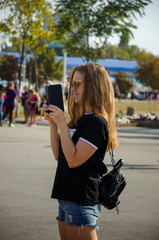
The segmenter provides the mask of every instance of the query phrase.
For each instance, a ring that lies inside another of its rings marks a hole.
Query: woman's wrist
[[[50,125],[50,126],[57,127],[56,123],[51,119],[52,120],[48,120]]]
[[[61,123],[59,126],[59,130],[62,131],[64,129],[68,129],[67,123],[65,122]]]

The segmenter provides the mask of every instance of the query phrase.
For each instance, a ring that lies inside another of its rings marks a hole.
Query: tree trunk
[[[25,50],[25,46],[23,43],[22,47],[21,58],[19,70],[19,89],[20,91],[21,83],[21,79],[22,65],[24,60]]]
[[[34,53],[34,57],[35,71],[35,77],[36,89],[34,90],[38,91],[39,88],[38,83],[38,73],[37,64],[36,51]]]
[[[32,58],[30,58],[29,67],[29,76],[28,81],[29,81],[28,85],[28,89],[30,89],[30,86],[32,78],[32,61],[33,63]]]

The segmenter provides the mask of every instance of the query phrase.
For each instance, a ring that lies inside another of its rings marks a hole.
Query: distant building
[[[138,67],[138,63],[135,61],[122,60],[114,59],[100,59],[96,62],[99,64],[105,67],[108,71],[112,81],[116,80],[115,79],[115,77],[118,72],[126,72],[129,76],[129,78],[133,80],[136,85],[135,72],[136,74],[136,68]],[[86,63],[86,60],[83,58],[71,57],[67,57],[66,62],[67,69],[66,70],[68,76],[69,74],[69,73],[72,67],[81,65]],[[20,59],[21,55],[20,53],[10,52],[0,52],[0,54],[5,54],[12,55],[18,58],[18,62],[20,63]],[[57,45],[56,42],[53,42],[52,44],[52,48],[53,46],[56,48],[60,48],[60,45]],[[63,56],[57,56],[56,58],[57,62],[63,59]],[[29,54],[28,53],[25,59],[27,61],[33,55]]]
[[[113,82],[117,73],[120,72],[126,72],[129,76],[129,78],[135,81],[135,76],[136,68],[138,67],[138,63],[136,61],[132,61],[113,59],[100,59],[96,62],[99,64],[105,67],[108,71]],[[81,65],[86,63],[86,60],[83,58],[69,57],[68,56],[66,60],[67,64],[67,73],[68,75],[72,67]],[[63,56],[57,56],[57,61],[63,59]]]

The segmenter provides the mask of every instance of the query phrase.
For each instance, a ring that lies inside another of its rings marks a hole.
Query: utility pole
[[[63,79],[62,83],[63,89],[64,91],[64,88],[66,80],[66,76],[67,62],[67,53],[64,49],[63,52]]]

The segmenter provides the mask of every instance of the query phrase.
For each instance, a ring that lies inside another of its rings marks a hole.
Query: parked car
[[[140,93],[139,91],[138,100],[158,100],[159,95],[158,92],[159,91],[141,91]]]
[[[146,93],[144,91],[140,91],[142,92],[139,92],[138,96],[138,100],[146,100]]]

